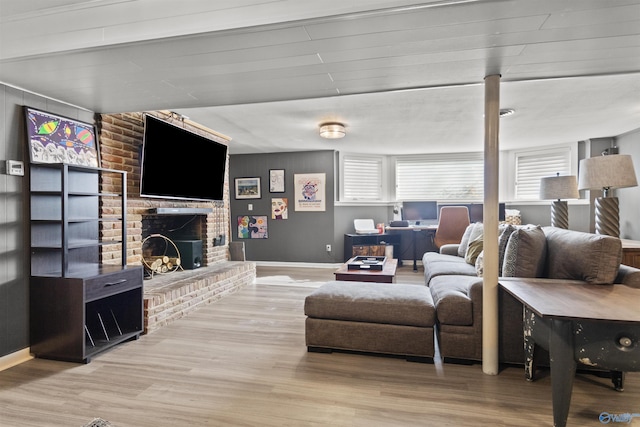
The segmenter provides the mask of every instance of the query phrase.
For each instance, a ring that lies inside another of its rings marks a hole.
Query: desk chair
[[[465,206],[443,206],[440,210],[438,226],[434,238],[434,243],[438,249],[444,244],[460,243],[462,237],[466,229],[470,223],[469,212],[468,208]]]

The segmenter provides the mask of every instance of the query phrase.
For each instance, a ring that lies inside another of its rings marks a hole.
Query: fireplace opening
[[[142,235],[144,244],[142,248],[143,256],[148,269],[153,273],[157,272],[164,273],[187,269],[195,269],[204,265],[203,250],[203,242],[206,232],[206,215],[151,215],[143,216],[142,223]]]

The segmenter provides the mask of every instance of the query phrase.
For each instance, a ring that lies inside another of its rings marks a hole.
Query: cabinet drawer
[[[102,275],[89,279],[85,280],[85,301],[93,300],[116,294],[142,286],[142,268],[131,268],[115,273]]]

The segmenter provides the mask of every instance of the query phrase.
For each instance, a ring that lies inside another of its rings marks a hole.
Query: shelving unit
[[[126,340],[137,339],[142,331],[143,319],[143,303],[142,266],[126,266],[126,172],[108,169],[58,164],[31,164],[30,171],[31,278],[30,296],[31,324],[31,350],[38,357],[89,363],[92,356]],[[102,264],[100,257],[100,248],[105,245],[120,245],[122,253],[120,265]],[[121,182],[119,194],[111,194],[99,192],[101,178]],[[100,239],[100,225],[109,223],[111,229],[119,229],[119,240]],[[110,214],[102,215],[101,204],[112,208],[104,210]]]

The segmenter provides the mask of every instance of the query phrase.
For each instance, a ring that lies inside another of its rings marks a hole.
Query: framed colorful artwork
[[[294,205],[295,211],[313,211],[317,212],[326,210],[326,202],[325,198],[326,190],[326,173],[309,173],[307,174],[294,174],[294,184],[295,200]]]
[[[271,201],[272,206],[271,211],[271,218],[275,220],[284,220],[288,219],[288,198],[272,198]]]
[[[268,239],[268,227],[267,216],[241,215],[237,217],[237,231],[239,239]]]
[[[100,167],[100,161],[97,137],[94,125],[69,118],[38,110],[25,106],[26,128],[31,163],[60,163],[96,167]]]
[[[247,178],[235,178],[235,199],[261,199],[261,177],[249,177]]]
[[[272,193],[285,193],[285,169],[271,169],[269,172],[270,179],[269,184],[269,191]]]

